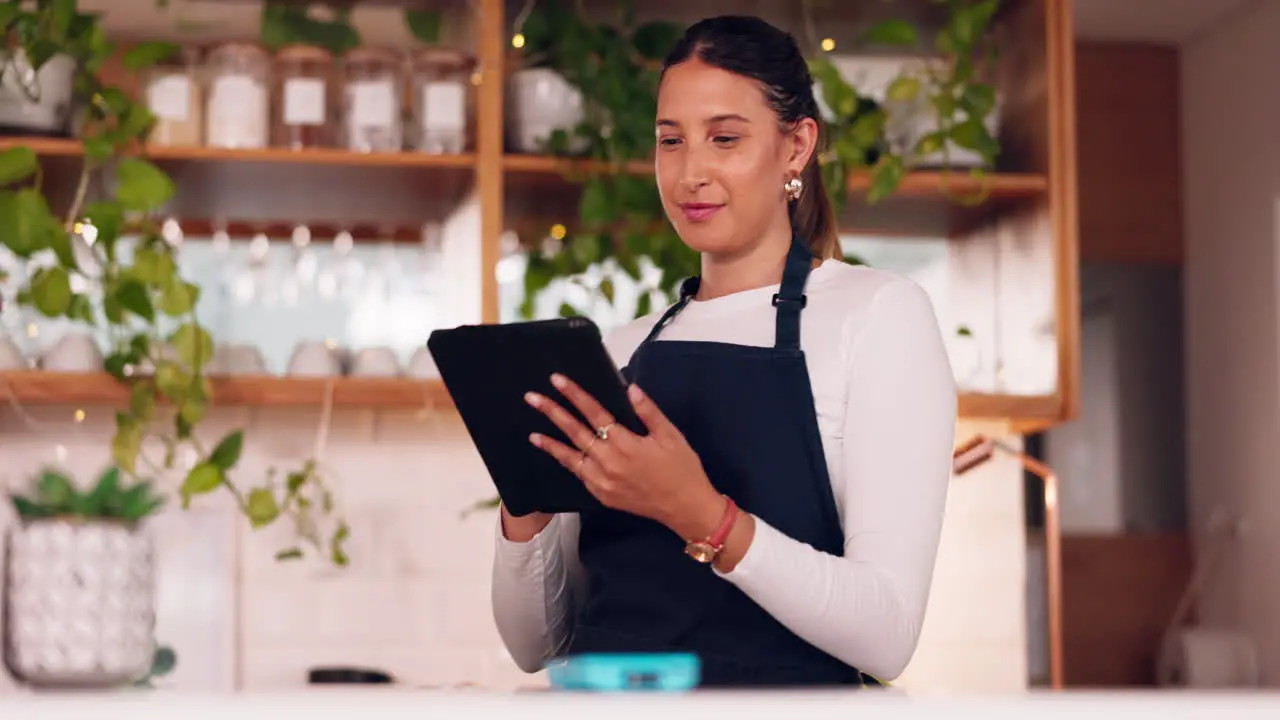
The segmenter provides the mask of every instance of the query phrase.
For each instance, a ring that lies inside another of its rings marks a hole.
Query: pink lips
[[[719,204],[699,203],[689,203],[680,205],[687,218],[694,222],[699,222],[706,221],[724,206]]]

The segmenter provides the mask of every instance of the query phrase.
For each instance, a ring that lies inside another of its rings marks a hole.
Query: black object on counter
[[[364,668],[330,667],[311,668],[308,673],[308,684],[391,684],[395,682],[391,675],[379,670]]]

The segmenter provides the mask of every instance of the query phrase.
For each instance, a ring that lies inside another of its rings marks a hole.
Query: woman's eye
[[[733,136],[715,136],[712,141],[719,145],[731,145],[739,139]]]
[[[658,142],[659,146],[668,148],[673,147],[679,144],[680,142],[679,138],[665,137],[663,138],[659,138]]]

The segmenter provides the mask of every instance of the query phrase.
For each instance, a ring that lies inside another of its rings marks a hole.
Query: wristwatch
[[[722,549],[734,525],[738,512],[738,508],[732,499],[725,496],[726,506],[720,524],[713,533],[704,540],[687,542],[685,552],[696,561],[705,564],[709,564],[715,561]]]

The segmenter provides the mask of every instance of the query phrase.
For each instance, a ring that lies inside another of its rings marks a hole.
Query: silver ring
[[[612,422],[600,427],[595,430],[595,434],[597,438],[603,441],[608,440],[610,430],[616,425],[616,422]]]

